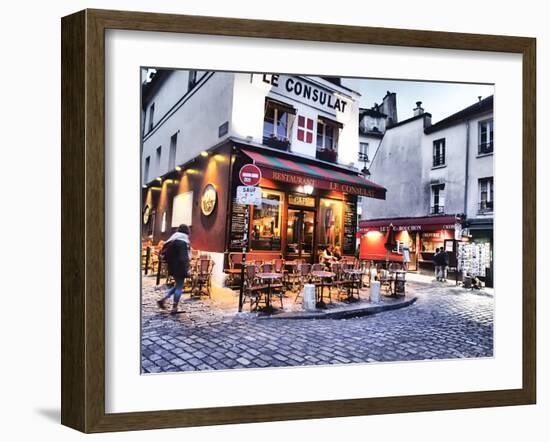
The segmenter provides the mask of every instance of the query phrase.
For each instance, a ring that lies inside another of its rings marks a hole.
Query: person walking
[[[442,267],[441,263],[442,261],[441,250],[443,249],[437,248],[436,247],[436,251],[433,257],[433,261],[434,265],[435,273],[436,280],[439,281],[441,280],[441,275]]]
[[[403,247],[402,251],[403,255],[403,269],[404,271],[408,271],[408,269],[410,261],[410,251],[409,246],[405,244]]]
[[[442,247],[441,252],[441,262],[442,266],[441,273],[441,280],[444,282],[448,281],[447,280],[447,275],[449,263],[449,255],[447,251],[445,251]]]
[[[168,270],[168,274],[174,278],[175,283],[157,303],[160,309],[165,309],[165,301],[172,296],[174,296],[171,314],[176,314],[178,311],[178,305],[183,289],[184,281],[188,274],[191,253],[190,232],[188,225],[182,224],[178,228],[178,230],[165,242],[161,255],[167,264]]]

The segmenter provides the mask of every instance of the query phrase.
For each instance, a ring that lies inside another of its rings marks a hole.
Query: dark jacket
[[[189,257],[188,242],[181,240],[174,240],[167,243],[167,249],[165,255],[165,259],[167,263],[168,270],[168,274],[176,278],[183,278],[187,277],[189,268]]]
[[[438,252],[440,253],[436,253],[433,258],[434,264],[437,266],[444,266],[448,265],[448,257],[446,252]]]

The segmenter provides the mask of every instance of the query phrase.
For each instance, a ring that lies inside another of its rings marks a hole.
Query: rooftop
[[[475,115],[493,110],[493,95],[491,95],[465,108],[426,128],[424,133],[429,134],[448,127],[465,120]]]

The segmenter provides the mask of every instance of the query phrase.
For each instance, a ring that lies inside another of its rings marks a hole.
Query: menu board
[[[352,200],[345,201],[344,212],[344,234],[343,251],[344,255],[354,255],[356,248],[357,217],[357,202]]]
[[[231,251],[242,251],[245,227],[245,216],[247,208],[247,205],[238,204],[235,197],[233,201],[231,215],[230,242],[229,247]]]

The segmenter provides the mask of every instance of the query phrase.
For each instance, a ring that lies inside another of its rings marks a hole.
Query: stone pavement
[[[166,287],[155,288],[153,277],[143,277],[142,320],[142,372],[148,373],[245,368],[278,367],[436,359],[491,357],[493,353],[493,297],[485,292],[465,290],[450,284],[414,281],[407,282],[407,297],[416,296],[418,300],[409,307],[351,319],[266,319],[249,312],[236,313],[238,296],[229,289],[219,289],[212,298],[191,299],[185,294],[180,301],[180,313],[172,315],[158,309],[155,302]],[[292,297],[285,299],[285,307],[292,305]]]

